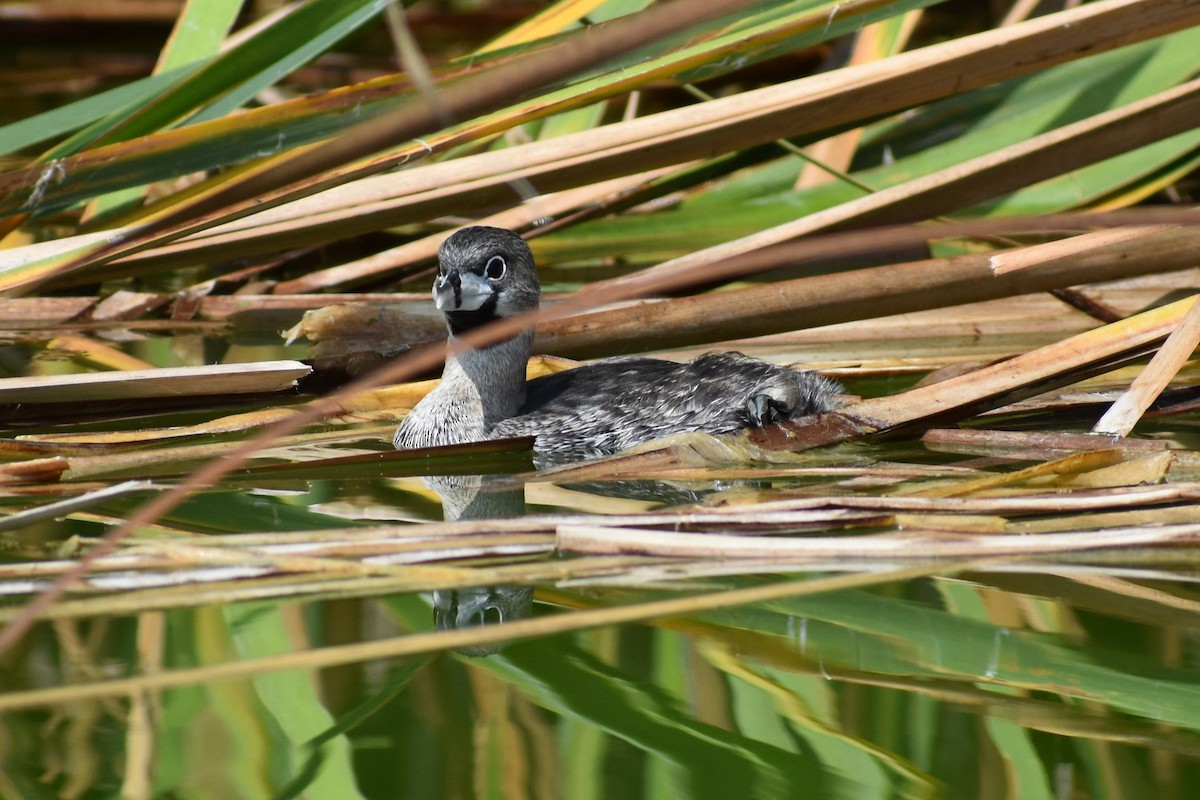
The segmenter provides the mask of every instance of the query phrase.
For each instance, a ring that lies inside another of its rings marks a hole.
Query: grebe
[[[594,454],[616,451],[659,437],[682,432],[729,433],[751,427],[759,427],[836,408],[840,386],[814,373],[771,364],[736,353],[709,353],[686,363],[639,357],[604,359],[526,382],[525,375],[533,338],[532,329],[485,348],[463,350],[448,357],[440,384],[414,407],[395,432],[394,447],[404,449],[534,435],[536,452]],[[445,314],[451,340],[476,326],[537,308],[541,288],[531,252],[522,237],[506,229],[477,226],[457,230],[440,246],[433,295],[437,308]]]

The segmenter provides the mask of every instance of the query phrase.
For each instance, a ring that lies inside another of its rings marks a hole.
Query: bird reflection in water
[[[498,585],[439,590],[433,592],[435,626],[438,631],[502,624],[532,616],[533,588],[519,585]],[[425,483],[442,498],[444,519],[451,521],[523,516],[525,512],[524,487],[519,485],[514,488],[508,481],[501,487],[496,476],[441,476],[424,478]],[[456,652],[471,656],[488,656],[500,651],[506,644],[498,643],[459,648]]]
[[[502,585],[437,591],[433,593],[436,630],[446,630],[500,624],[529,617],[532,611],[533,587],[514,585]],[[456,650],[464,655],[479,656],[492,655],[504,647],[503,643],[460,648]]]

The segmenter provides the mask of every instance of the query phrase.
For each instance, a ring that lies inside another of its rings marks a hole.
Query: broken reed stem
[[[1143,415],[1200,345],[1200,303],[1193,296],[1192,304],[1184,317],[1128,389],[1105,413],[1093,428],[1093,433],[1120,437],[1127,436]]]
[[[993,275],[998,276],[1065,258],[1073,258],[1082,252],[1103,250],[1110,246],[1132,241],[1142,242],[1152,247],[1155,234],[1173,226],[1149,225],[1150,226],[1116,228],[1094,231],[1065,239],[1026,246],[998,252],[988,256]]]

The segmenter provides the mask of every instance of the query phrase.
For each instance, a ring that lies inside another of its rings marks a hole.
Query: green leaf
[[[562,716],[583,721],[640,748],[664,762],[681,768],[673,775],[677,796],[699,798],[755,797],[856,796],[844,790],[857,784],[856,776],[834,776],[821,770],[814,761],[766,743],[701,722],[649,687],[561,639],[513,645],[500,654],[479,662],[479,666],[511,682],[538,704]],[[839,785],[841,793],[822,794]]]
[[[1012,721],[990,717],[984,722],[994,745],[1008,767],[1007,771],[1013,778],[1013,790],[1011,795],[1026,800],[1055,800],[1056,794],[1052,789],[1043,764],[1030,738],[1030,732]]]
[[[239,108],[263,90],[323,53],[334,44],[370,20],[394,0],[315,0],[285,17],[262,33],[231,51],[206,76],[221,90],[214,93],[216,100],[188,119],[187,124],[220,118]],[[241,80],[249,72],[251,77]],[[406,6],[416,0],[407,0]]]
[[[171,35],[161,54],[154,70],[155,74],[165,72],[216,56],[224,40],[242,7],[242,0],[188,0],[174,27]],[[88,210],[89,222],[125,206],[140,202],[145,193],[142,189],[135,187],[99,198]]]
[[[334,726],[334,720],[314,692],[314,685],[306,670],[287,670],[255,678],[253,682],[259,699],[292,745],[291,762],[302,767],[311,763],[305,752],[307,744],[323,736]],[[246,659],[290,653],[296,646],[275,603],[229,605],[225,610],[233,640],[241,656]],[[357,788],[348,741],[341,733],[322,739],[320,764],[314,765],[304,788],[308,798],[362,798]]]
[[[203,66],[198,62],[187,67],[149,76],[16,122],[0,127],[0,155],[6,155],[75,131],[112,114],[113,108],[138,108]]]
[[[156,74],[187,65],[216,54],[243,7],[243,0],[188,0],[176,23],[171,36],[163,50],[155,69]]]
[[[156,95],[146,91],[120,95],[131,98],[130,102],[53,149],[46,156],[47,160],[75,153],[97,144],[123,141],[143,136],[184,121],[191,123],[225,115],[326,49],[376,15],[391,0],[310,0],[278,18],[274,23],[217,57],[175,74],[176,80],[153,85],[161,91]],[[5,141],[10,125],[0,129],[0,142]],[[164,174],[140,183],[145,183],[172,176]],[[24,122],[34,125],[44,114]],[[125,182],[123,186],[140,185]]]
[[[1059,694],[1066,697],[1096,701],[1118,711],[1195,730],[1200,728],[1200,698],[1188,670],[1166,670],[1143,659],[1098,648],[1072,649],[1035,635],[953,615],[941,610],[857,591],[771,603],[778,615],[772,621],[770,612],[748,609],[713,614],[709,618],[787,637],[795,619],[806,618],[807,652],[830,663],[842,663],[884,674],[920,675]]]

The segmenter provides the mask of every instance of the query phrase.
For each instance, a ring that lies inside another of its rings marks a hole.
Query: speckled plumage
[[[448,360],[441,384],[412,410],[396,433],[394,444],[399,449],[520,436],[536,436],[535,449],[540,452],[607,453],[674,433],[701,431],[719,435],[835,408],[838,386],[815,373],[771,364],[736,353],[710,353],[686,363],[646,358],[620,358],[595,361],[574,369],[525,382],[524,375],[533,336],[529,333],[481,350],[468,350]],[[474,227],[457,231],[439,250],[439,275],[433,292],[447,316],[452,335],[498,316],[510,315],[536,307],[540,290],[531,254],[519,236],[503,229]],[[459,302],[473,304],[459,289],[458,281],[484,291],[484,283],[496,293],[484,303],[483,313],[456,311]],[[508,266],[500,279],[490,279],[499,254]]]
[[[537,436],[536,449],[543,451],[611,452],[674,433],[702,431],[712,434],[722,434],[832,408],[836,387],[816,374],[771,364],[734,352],[713,352],[686,363],[647,358],[607,359],[530,381],[527,385],[527,399],[521,413],[494,426],[492,437]],[[752,398],[765,395],[777,404],[770,419],[756,418]]]

